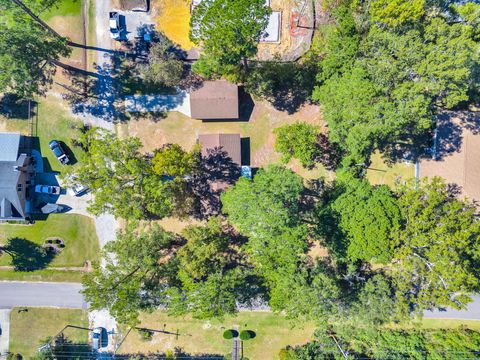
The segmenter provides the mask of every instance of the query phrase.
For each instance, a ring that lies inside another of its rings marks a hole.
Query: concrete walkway
[[[0,312],[0,359],[5,359],[7,354],[9,350],[9,342],[10,320],[10,314],[11,310],[9,309],[1,309]]]

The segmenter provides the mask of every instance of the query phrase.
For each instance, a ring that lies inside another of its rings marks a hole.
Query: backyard
[[[25,309],[13,308],[10,317],[10,339],[9,352],[17,354],[21,354],[25,360],[36,354],[39,346],[45,344],[47,338],[55,336],[67,325],[73,325],[88,328],[88,316],[87,311],[80,310],[64,309],[30,308]],[[88,331],[77,329],[67,329],[64,333],[69,340],[77,344],[85,344],[88,340]]]
[[[372,185],[377,185],[386,184],[393,188],[414,178],[415,174],[414,163],[398,162],[392,165],[387,164],[379,152],[375,152],[371,157],[371,163],[367,169],[366,177]]]
[[[195,320],[188,316],[181,318],[170,317],[163,312],[159,311],[154,313],[142,315],[139,327],[168,332],[172,334],[156,332],[150,341],[143,341],[137,331],[132,331],[119,349],[119,353],[137,353],[164,352],[178,348],[189,354],[201,354],[226,355],[230,353],[232,348],[232,340],[224,340],[223,335],[224,331],[238,325],[238,330],[252,330],[256,335],[254,339],[243,342],[244,356],[252,359],[275,359],[281,349],[287,345],[293,345],[302,344],[310,340],[316,327],[313,323],[308,323],[300,327],[293,327],[292,323],[283,316],[278,315],[268,312],[241,312],[235,317],[227,316],[222,320]]]
[[[49,148],[48,143],[54,139],[62,142],[67,145],[66,151],[70,153],[72,157],[78,159],[79,149],[72,145],[72,139],[78,138],[79,134],[78,127],[82,125],[81,121],[71,115],[66,103],[61,99],[54,96],[48,96],[48,97],[40,99],[38,105],[34,106],[32,112],[35,119],[35,126],[34,133],[38,139],[38,143],[33,146],[38,148],[44,158],[44,171],[52,171],[61,172],[63,167]],[[0,114],[0,132],[18,132],[24,135],[29,135],[30,131],[30,123],[26,115],[28,112],[28,104],[16,107],[14,114],[19,116],[8,118]]]

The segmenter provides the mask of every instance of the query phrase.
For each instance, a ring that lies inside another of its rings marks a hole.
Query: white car
[[[36,185],[35,188],[35,192],[37,193],[53,195],[60,195],[61,189],[61,188],[57,186],[47,185]]]
[[[71,196],[80,196],[87,192],[89,189],[89,187],[79,184],[75,184],[70,188],[69,187],[68,191]]]
[[[119,40],[121,35],[120,17],[118,13],[116,12],[110,12],[109,15],[109,25],[111,37],[116,40]]]

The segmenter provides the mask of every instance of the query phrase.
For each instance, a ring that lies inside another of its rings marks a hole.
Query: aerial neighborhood
[[[480,359],[480,3],[469,0],[0,0],[0,360],[114,359],[247,360],[386,359]]]

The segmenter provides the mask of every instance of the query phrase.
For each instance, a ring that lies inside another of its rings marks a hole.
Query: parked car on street
[[[54,140],[53,140],[49,142],[49,146],[61,164],[65,165],[65,164],[69,163],[69,159],[61,145],[58,141]]]
[[[120,19],[120,15],[116,12],[110,12],[109,15],[109,22],[110,34],[113,39],[118,40],[120,39],[122,28],[121,30]]]
[[[59,186],[47,185],[40,185],[40,184],[35,186],[35,192],[37,193],[53,195],[60,195],[61,189]]]
[[[70,188],[68,190],[69,194],[73,196],[80,196],[87,192],[89,189],[90,188],[81,184],[75,184]]]

